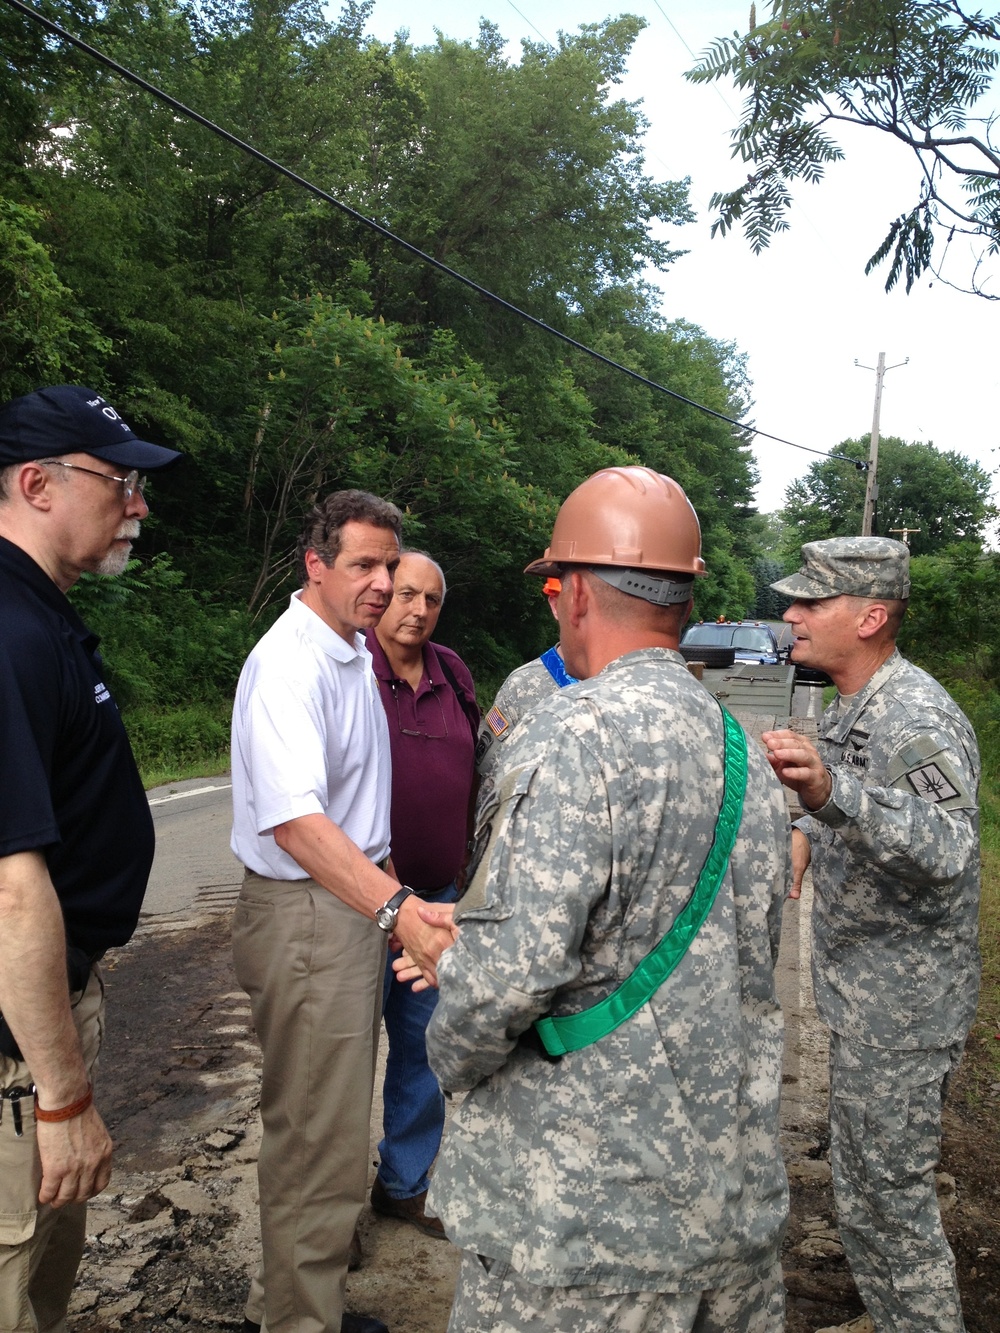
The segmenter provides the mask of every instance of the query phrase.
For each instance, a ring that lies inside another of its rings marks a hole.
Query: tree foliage
[[[35,237],[44,222],[39,212],[30,206],[19,205],[0,195],[0,379],[8,384],[13,394],[30,391],[40,383],[77,378],[88,380],[110,351],[110,344],[75,304],[72,293],[58,277],[49,252]]]
[[[878,497],[876,512],[876,531],[883,536],[908,527],[910,548],[915,555],[935,553],[962,541],[978,547],[998,512],[990,499],[991,477],[979,464],[953,451],[939,451],[930,443],[908,443],[894,436],[880,440],[877,470]],[[786,524],[786,554],[796,553],[801,542],[861,533],[867,475],[849,464],[833,458],[814,462],[805,477],[788,487],[782,517]],[[868,457],[869,441],[858,439],[843,442],[836,451],[859,461]]]
[[[911,560],[911,598],[901,635],[901,648],[926,660],[932,668],[960,670],[995,678],[1000,664],[1000,555],[983,552],[976,542],[959,543],[938,554],[918,556]]]
[[[58,379],[81,379],[107,394],[145,437],[183,449],[185,463],[154,481],[142,549],[157,562],[127,587],[129,611],[168,616],[173,591],[193,645],[219,630],[220,654],[204,658],[213,691],[233,669],[249,624],[261,631],[294,585],[290,554],[303,514],[318,493],[345,485],[377,490],[404,508],[407,539],[433,550],[449,576],[441,635],[469,658],[486,693],[508,670],[551,642],[552,623],[537,585],[520,572],[544,548],[558,504],[586,475],[607,464],[639,461],[674,474],[699,508],[711,577],[698,588],[703,615],[750,604],[754,467],[744,438],[721,422],[630,382],[515,321],[354,221],[83,57],[59,61],[19,18],[13,29],[24,75],[16,89],[10,66],[0,67],[0,86],[18,120],[0,147],[11,170],[0,212],[0,399]],[[741,354],[685,322],[662,323],[643,272],[669,266],[678,253],[665,229],[689,218],[685,182],[655,182],[643,168],[641,112],[616,92],[641,21],[627,17],[582,27],[553,50],[528,43],[514,62],[489,24],[476,41],[386,45],[363,36],[371,0],[352,0],[336,17],[312,0],[129,0],[85,10],[82,0],[46,0],[51,15],[135,71],[362,212],[574,336],[727,415],[743,416],[750,391]],[[112,599],[98,597],[95,614],[110,636],[126,701],[151,709],[149,654],[118,631],[129,618]],[[166,662],[166,639],[147,627],[142,636]],[[159,714],[149,723],[152,751],[166,733]]]
[[[483,21],[477,45],[440,38],[436,46],[397,54],[422,91],[425,103],[420,147],[410,178],[398,197],[413,240],[425,250],[510,300],[529,300],[532,314],[563,328],[573,311],[588,310],[604,291],[636,281],[644,265],[664,269],[678,253],[652,234],[652,222],[681,223],[691,219],[685,183],[657,183],[644,173],[640,139],[646,124],[636,105],[610,96],[644,21],[627,16],[560,35],[558,48],[524,42],[520,62],[509,62],[497,27]],[[508,365],[555,353],[496,308],[470,299],[469,293],[432,270],[405,262],[410,285],[430,321],[454,328],[473,355],[501,356]]]
[[[1000,244],[1000,146],[996,139],[996,111],[981,109],[1000,58],[1000,13],[967,12],[959,0],[823,0],[822,4],[769,0],[769,16],[758,23],[754,4],[750,5],[750,31],[717,40],[687,77],[700,82],[731,77],[747,94],[741,123],[733,132],[734,154],[751,167],[746,181],[731,192],[714,194],[710,205],[719,210],[713,230],[723,233],[740,223],[757,253],[785,228],[793,181],[817,182],[844,155],[831,131],[841,122],[878,130],[909,150],[919,167],[919,187],[910,208],[892,221],[868,263],[867,272],[887,260],[886,290],[904,276],[907,292],[921,275],[932,270],[940,279],[943,252],[954,235],[971,236],[978,255],[973,271],[959,285],[996,300],[1000,292],[988,290],[989,260]]]

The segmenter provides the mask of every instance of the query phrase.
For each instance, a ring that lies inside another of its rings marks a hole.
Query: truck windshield
[[[684,634],[684,643],[727,647],[733,646],[733,635],[734,631],[732,626],[712,624],[691,626]]]
[[[757,627],[739,627],[733,633],[732,644],[735,648],[764,653],[770,653],[774,651],[767,630]]]

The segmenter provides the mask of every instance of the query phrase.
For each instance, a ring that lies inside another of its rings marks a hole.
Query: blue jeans
[[[383,995],[383,1017],[389,1044],[383,1093],[383,1137],[378,1147],[380,1159],[378,1175],[389,1196],[403,1200],[422,1193],[428,1188],[428,1172],[439,1150],[444,1124],[444,1097],[426,1059],[425,1031],[438,999],[434,989],[414,993],[411,983],[399,983],[391,969],[391,954],[385,977]],[[456,901],[456,887],[452,884],[434,894],[421,895],[427,903],[446,903]]]

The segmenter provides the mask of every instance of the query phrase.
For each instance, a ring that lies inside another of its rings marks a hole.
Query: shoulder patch
[[[920,735],[904,745],[889,762],[887,774],[888,784],[918,797],[945,810],[974,809],[977,799],[958,757],[959,751],[951,752],[944,736]]]
[[[509,721],[502,711],[494,705],[487,713],[484,720],[495,738],[499,739],[504,736],[510,727]]]
[[[494,738],[489,731],[485,729],[481,729],[477,742],[475,752],[475,763],[477,767],[488,752],[494,743]]]
[[[929,763],[913,769],[906,774],[907,779],[916,794],[927,801],[935,804],[951,800],[960,795],[959,790],[952,783],[937,763]]]

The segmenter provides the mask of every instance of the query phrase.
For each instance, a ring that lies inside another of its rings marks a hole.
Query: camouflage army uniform
[[[979,866],[977,795],[980,768],[975,736],[967,720],[942,686],[895,652],[846,706],[837,699],[822,717],[819,750],[834,779],[829,803],[799,824],[811,843],[815,896],[813,970],[817,1009],[831,1029],[831,1154],[842,1239],[858,1286],[879,1333],[956,1333],[963,1329],[951,1253],[941,1227],[933,1173],[939,1154],[941,1105],[947,1077],[956,1066],[976,1008],[979,972],[977,937]]]
[[[513,734],[522,716],[534,710],[539,703],[561,687],[539,656],[509,674],[499,689],[492,707],[481,721],[476,752],[476,769],[480,779],[479,803],[482,808],[492,788],[495,770],[503,747]]]
[[[714,907],[684,958],[647,1006],[595,1044],[552,1063],[518,1037],[537,1016],[586,1009],[616,988],[669,927],[702,870],[716,823],[723,775],[722,712],[673,651],[650,647],[615,660],[597,676],[549,697],[505,750],[494,793],[480,817],[481,854],[469,891],[456,910],[461,935],[439,964],[440,997],[428,1034],[429,1059],[445,1089],[472,1089],[452,1121],[432,1184],[432,1204],[475,1271],[506,1264],[546,1302],[556,1293],[575,1302],[584,1293],[683,1293],[692,1294],[761,1281],[759,1304],[770,1312],[724,1327],[774,1333],[784,1325],[777,1255],[787,1212],[787,1186],[777,1137],[783,1027],[772,975],[789,866],[785,799],[758,746],[750,745],[748,789],[739,836]],[[510,1313],[498,1324],[475,1311],[461,1281],[451,1329],[520,1328]],[[652,1320],[642,1328],[673,1328]]]

